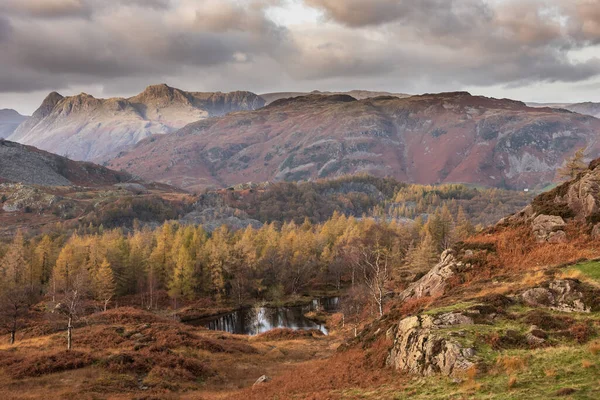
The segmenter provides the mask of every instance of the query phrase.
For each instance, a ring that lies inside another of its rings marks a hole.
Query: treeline
[[[351,216],[359,217],[364,214],[370,215],[374,207],[393,199],[398,190],[406,185],[392,178],[380,178],[364,174],[346,176],[335,179],[301,183],[283,182],[271,184],[264,189],[228,190],[222,192],[222,197],[228,206],[243,210],[252,218],[268,223],[275,221],[284,222],[293,221],[300,225],[307,217],[311,223],[321,223],[326,221],[336,212]]]
[[[365,216],[382,218],[411,219],[435,214],[436,210],[445,206],[449,208],[453,216],[457,219],[460,209],[476,225],[490,225],[505,216],[521,209],[531,202],[534,194],[491,188],[477,188],[462,184],[424,185],[402,183],[392,178],[379,178],[368,175],[343,176],[337,179],[298,183],[285,182],[272,184],[266,187],[236,190],[232,188],[220,192],[220,196],[225,205],[242,210],[252,218],[267,223],[275,221],[284,222],[294,221],[300,225],[306,217],[313,223],[322,223],[328,219],[336,212],[355,217]],[[214,204],[214,196],[200,196],[199,205]]]
[[[434,214],[438,208],[447,207],[456,218],[461,212],[475,225],[485,226],[496,222],[505,216],[513,213],[529,204],[534,197],[533,193],[503,190],[494,188],[475,188],[463,184],[423,185],[412,184],[400,187],[393,197],[393,201],[385,203],[375,207],[373,214],[379,216],[385,215],[390,217],[413,219],[423,215]]]

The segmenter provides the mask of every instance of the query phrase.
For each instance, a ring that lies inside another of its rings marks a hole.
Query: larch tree
[[[475,233],[475,228],[468,218],[463,208],[459,207],[457,217],[456,234],[457,240],[464,240],[471,236]]]
[[[573,156],[567,159],[564,166],[558,170],[558,172],[561,178],[568,180],[576,178],[580,173],[584,172],[588,168],[584,160],[585,154],[585,148],[579,148]]]
[[[10,345],[15,343],[17,330],[22,326],[32,304],[34,304],[38,291],[32,279],[28,273],[31,267],[26,258],[25,243],[24,237],[22,232],[18,231],[4,256],[1,261],[0,268],[0,323],[10,334]]]
[[[2,260],[2,264],[4,279],[17,285],[23,284],[25,282],[30,283],[30,277],[28,273],[30,270],[30,265],[26,257],[25,241],[23,233],[19,230],[16,234],[5,255]]]
[[[103,303],[103,310],[106,311],[109,303],[115,294],[116,288],[116,283],[114,277],[113,271],[108,261],[105,258],[96,269],[91,273],[93,274],[92,285],[95,298]]]
[[[194,297],[196,284],[195,281],[195,264],[189,250],[183,245],[179,250],[179,255],[170,281],[168,287],[169,294],[175,303],[174,309],[177,310],[177,299],[184,298],[190,299]]]

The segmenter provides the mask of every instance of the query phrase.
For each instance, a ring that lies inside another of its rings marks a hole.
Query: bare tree
[[[10,333],[10,344],[14,344],[16,339],[16,334],[25,322],[30,311],[30,307],[35,304],[38,292],[28,286],[12,286],[0,290],[0,326]]]
[[[81,317],[83,312],[83,302],[87,296],[89,283],[86,270],[83,269],[77,273],[71,283],[70,287],[63,293],[58,302],[50,304],[50,309],[52,313],[61,316],[66,319],[67,325],[67,350],[72,350],[72,333],[74,326],[73,324],[75,320]]]
[[[391,278],[392,271],[391,268],[391,254],[389,250],[380,244],[377,238],[373,246],[363,246],[360,250],[360,263],[363,272],[364,282],[369,292],[377,307],[380,317],[383,316],[383,304],[387,291],[386,286]]]
[[[366,293],[365,287],[361,285],[357,285],[357,286],[350,288],[341,300],[341,310],[343,321],[342,319],[343,326],[347,323],[352,326],[355,338],[357,336],[358,330],[361,320],[361,316],[368,302],[368,293]]]

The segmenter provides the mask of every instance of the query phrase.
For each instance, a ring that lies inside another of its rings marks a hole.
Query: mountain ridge
[[[390,175],[402,181],[427,184],[446,183],[467,183],[515,189],[530,188],[553,182],[557,168],[578,148],[590,145],[590,153],[598,151],[597,134],[600,129],[600,120],[568,111],[549,108],[532,108],[520,101],[473,96],[466,91],[414,96],[402,99],[388,96],[359,100],[343,95],[334,96],[312,95],[278,100],[259,110],[233,113],[218,119],[208,119],[190,124],[170,136],[149,138],[116,157],[109,165],[150,179],[196,190],[206,185],[226,186],[249,181],[279,181],[306,180],[366,172],[378,176]]]
[[[27,116],[22,115],[15,110],[11,109],[0,109],[0,138],[8,137],[14,132],[21,123],[27,119]]]
[[[255,109],[264,106],[264,101],[254,93],[241,91],[228,93],[214,92],[187,92],[164,84],[148,86],[141,94],[127,98],[117,98],[99,99],[85,93],[64,97],[56,92],[51,92],[32,116],[21,124],[7,139],[25,144],[33,145],[50,152],[68,154],[70,158],[87,161],[103,162],[112,154],[152,134],[161,134],[170,133],[184,126],[188,123],[242,109]]]

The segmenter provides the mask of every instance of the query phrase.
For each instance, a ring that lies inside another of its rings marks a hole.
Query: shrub
[[[591,327],[586,323],[576,323],[569,328],[569,332],[572,338],[581,344],[587,342],[592,335],[593,335],[593,331]]]
[[[32,377],[82,368],[92,364],[95,360],[88,354],[76,351],[63,351],[58,353],[38,356],[25,359],[12,365],[9,372],[12,377],[18,379],[26,377]]]
[[[526,362],[523,358],[516,356],[500,356],[497,360],[497,365],[503,369],[507,374],[511,375],[522,370],[526,368]]]

